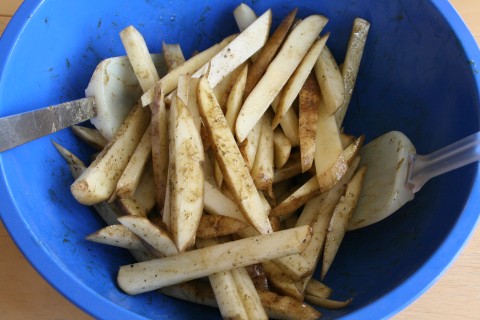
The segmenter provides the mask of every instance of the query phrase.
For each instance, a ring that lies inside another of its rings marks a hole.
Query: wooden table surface
[[[3,285],[0,291],[0,316],[5,319],[71,319],[92,319],[86,314],[77,308],[46,283],[36,272],[25,259],[14,244],[2,224],[0,222],[0,281]],[[462,253],[452,266],[440,280],[421,297],[394,318],[398,320],[409,319],[480,319],[479,309],[480,305],[480,228],[474,235]],[[480,8],[478,0],[450,0],[459,12],[472,32],[479,44],[480,42]],[[17,8],[23,0],[0,0],[0,35]]]

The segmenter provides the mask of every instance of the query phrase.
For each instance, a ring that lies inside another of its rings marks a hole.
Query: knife
[[[85,91],[87,97],[35,110],[0,118],[0,152],[5,151],[68,127],[89,120],[100,132],[105,138],[110,139],[114,134],[142,93],[140,86],[127,56],[122,56],[105,59],[97,66]],[[156,67],[159,72],[164,72],[165,67],[162,54],[151,54],[152,58]]]
[[[57,105],[51,106],[36,110],[0,118],[0,152],[7,150],[73,125],[78,124],[94,117],[98,114],[94,97],[88,97],[81,99],[67,102]]]

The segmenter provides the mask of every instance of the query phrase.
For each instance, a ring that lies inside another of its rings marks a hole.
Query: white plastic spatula
[[[364,180],[362,192],[355,211],[350,222],[349,230],[359,229],[375,223],[386,218],[403,206],[406,202],[411,201],[416,193],[429,179],[479,160],[480,160],[480,132],[467,137],[428,155],[417,155],[414,145],[402,132],[393,131],[379,137],[366,145],[360,153],[362,163],[367,165],[367,170]]]

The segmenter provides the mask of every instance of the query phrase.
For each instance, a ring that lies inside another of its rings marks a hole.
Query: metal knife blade
[[[94,97],[88,97],[36,110],[0,118],[0,152],[7,150],[73,125],[83,122],[96,116],[97,112]]]

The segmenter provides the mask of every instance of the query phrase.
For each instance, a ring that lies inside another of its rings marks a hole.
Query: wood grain
[[[16,247],[1,223],[0,224],[0,282],[2,286],[0,293],[0,316],[5,319],[59,319],[86,320],[91,318],[67,300],[46,283],[29,264]],[[479,319],[478,309],[480,305],[480,230],[477,230],[468,244],[457,260],[441,279],[420,298],[393,318],[396,320],[467,319]],[[460,14],[476,39],[480,44],[480,6],[477,0],[450,0]],[[0,0],[0,36],[11,17],[21,3],[21,0]]]

